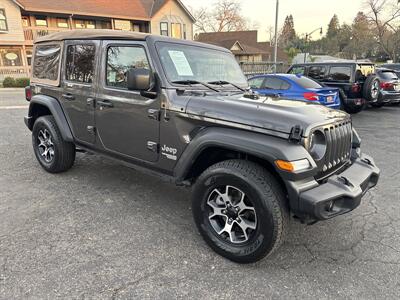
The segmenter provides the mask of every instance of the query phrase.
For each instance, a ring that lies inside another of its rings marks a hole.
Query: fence
[[[246,77],[250,77],[256,75],[266,74],[275,72],[274,71],[274,62],[262,61],[264,62],[240,62],[240,65],[242,70]],[[282,62],[278,62],[277,65],[277,72],[280,73],[285,73],[288,67],[288,65]]]

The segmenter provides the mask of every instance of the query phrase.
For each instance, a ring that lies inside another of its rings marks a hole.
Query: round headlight
[[[316,160],[320,160],[325,156],[326,150],[327,147],[325,134],[321,131],[319,130],[315,130],[310,137],[309,146],[309,152],[314,159]]]

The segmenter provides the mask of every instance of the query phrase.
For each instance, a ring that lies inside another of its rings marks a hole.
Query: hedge
[[[3,87],[8,88],[12,88],[25,87],[30,85],[30,79],[28,78],[19,78],[15,79],[11,77],[5,77],[3,81]]]

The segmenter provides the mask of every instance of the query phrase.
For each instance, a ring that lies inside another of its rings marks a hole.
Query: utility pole
[[[276,0],[276,8],[275,25],[275,29],[274,54],[274,71],[276,74],[277,68],[277,60],[278,42],[278,20],[279,4],[279,0]]]

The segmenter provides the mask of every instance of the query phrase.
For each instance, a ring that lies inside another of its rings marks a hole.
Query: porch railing
[[[30,76],[30,67],[25,67],[21,66],[23,67],[0,67],[0,82],[2,82],[6,77],[21,78],[25,78]]]
[[[52,33],[57,32],[68,30],[70,29],[66,28],[61,28],[41,27],[24,27],[23,32],[24,30],[24,36],[26,41],[33,41],[37,38],[40,37],[45,36]]]

